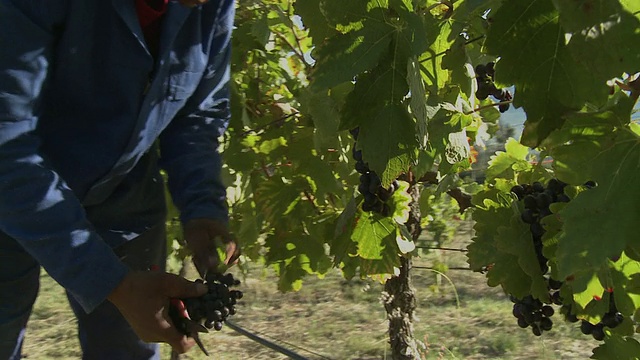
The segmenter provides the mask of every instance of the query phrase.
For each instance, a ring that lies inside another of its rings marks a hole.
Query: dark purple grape
[[[582,320],[580,328],[581,332],[586,335],[592,334],[593,330],[595,326],[589,322],[585,320]]]
[[[571,323],[575,323],[581,320],[574,314],[570,312],[566,314],[565,317],[566,320]]]
[[[594,326],[591,333],[592,336],[595,340],[600,341],[604,340],[605,337],[604,328],[602,324],[598,324]]]
[[[535,223],[536,219],[534,214],[533,213],[530,209],[524,209],[526,210],[522,212],[521,217],[522,221],[528,224],[532,224]]]
[[[213,327],[216,331],[220,331],[222,329],[223,325],[223,323],[221,321],[217,321],[213,323]]]
[[[535,210],[537,209],[537,202],[534,196],[532,195],[528,195],[523,198],[524,203],[524,206],[526,209]]]
[[[540,336],[542,335],[542,331],[540,327],[536,324],[532,324],[532,333],[536,336]]]
[[[534,192],[540,193],[544,191],[544,185],[542,183],[538,182],[534,182],[533,184],[532,182],[532,187]]]
[[[493,78],[495,74],[495,70],[494,68],[495,64],[494,62],[490,62],[486,64],[485,68],[486,74],[492,77]]]
[[[541,309],[543,315],[548,318],[549,317],[553,316],[555,312],[553,308],[553,307],[546,305],[547,306],[543,306],[542,311]]]
[[[479,86],[475,93],[476,97],[480,100],[485,100],[489,96],[489,92],[488,91],[485,87],[481,87]]]
[[[547,317],[544,317],[540,322],[540,328],[545,331],[547,331],[551,330],[553,325],[553,321]]]
[[[538,194],[536,198],[538,209],[548,209],[549,205],[552,203],[553,199],[550,195],[545,192],[541,192],[543,193]]]
[[[361,174],[365,174],[369,172],[370,171],[367,165],[362,161],[357,161],[355,165],[355,168],[357,172]]]
[[[519,317],[517,321],[518,326],[522,328],[525,328],[529,326],[529,325],[523,317]]]
[[[520,185],[516,185],[512,187],[510,191],[515,194],[518,198],[520,200],[524,197],[525,193],[524,188]]]
[[[610,312],[604,315],[601,321],[601,323],[605,326],[613,329],[622,323],[624,319],[624,316],[619,312],[612,313]]]
[[[230,314],[230,309],[226,306],[222,308],[221,311],[223,318],[227,318]]]

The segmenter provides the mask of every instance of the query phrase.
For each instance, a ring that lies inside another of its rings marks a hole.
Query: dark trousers
[[[29,254],[24,251],[16,241],[0,233],[0,360],[11,360],[20,359],[26,326],[38,293],[39,285],[40,265]],[[137,360],[160,359],[159,346],[142,342],[135,334],[116,308],[110,302],[106,301],[89,314],[85,313],[79,304],[67,293],[70,305],[78,320],[78,335],[85,360]],[[115,249],[116,253],[127,266],[134,270],[147,270],[153,264],[158,265],[163,271],[166,261],[166,234],[164,224],[158,224],[134,239]]]

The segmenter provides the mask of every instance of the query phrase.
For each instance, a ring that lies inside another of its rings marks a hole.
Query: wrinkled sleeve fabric
[[[184,107],[163,132],[160,137],[161,165],[167,173],[169,189],[174,203],[180,211],[182,223],[195,218],[206,218],[218,220],[228,222],[228,210],[226,204],[226,190],[221,178],[222,160],[218,150],[219,145],[218,138],[223,135],[228,125],[230,116],[230,94],[229,90],[230,70],[231,33],[234,15],[234,5],[232,0],[225,0],[216,24],[207,69],[195,92],[189,99]]]
[[[46,86],[48,70],[52,65],[52,48],[56,39],[56,29],[63,24],[67,15],[67,2],[62,0],[0,0],[0,92],[0,230],[13,238],[46,269],[49,274],[75,297],[88,313],[106,299],[108,295],[121,281],[128,271],[112,250],[96,233],[87,219],[80,201],[42,155],[38,151],[40,141],[35,132],[38,121],[38,103],[41,91]]]

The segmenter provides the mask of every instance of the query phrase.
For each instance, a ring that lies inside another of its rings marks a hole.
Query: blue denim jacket
[[[217,139],[225,130],[229,117],[229,69],[230,41],[234,12],[233,0],[212,0],[207,4],[190,9],[171,1],[163,22],[160,49],[155,61],[146,47],[132,0],[0,0],[0,230],[16,240],[63,286],[73,294],[88,312],[100,304],[128,272],[111,250],[129,236],[160,220],[158,184],[156,161],[158,146],[160,154],[159,164],[167,171],[172,199],[180,210],[183,221],[198,217],[226,220],[225,191],[220,179],[221,160],[217,150]],[[107,205],[119,191],[129,191],[137,199],[147,199],[151,205],[141,204],[135,208]],[[109,234],[127,234],[107,238]]]

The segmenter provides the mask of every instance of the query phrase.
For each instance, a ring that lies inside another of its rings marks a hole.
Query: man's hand
[[[226,225],[222,222],[211,219],[194,219],[187,222],[184,226],[184,236],[188,246],[192,250],[194,264],[200,275],[203,276],[208,272],[215,273],[223,272],[224,267],[221,262],[227,266],[233,265],[237,260],[240,253],[240,248],[230,234]],[[219,249],[223,255],[218,255]]]
[[[170,298],[184,298],[202,296],[208,291],[206,285],[191,282],[176,275],[162,272],[145,272],[140,271],[129,273],[113,292],[108,296],[108,300],[116,306],[141,340],[148,342],[162,342],[170,344],[176,352],[183,353],[187,351],[195,344],[194,340],[178,332],[169,319],[168,313]]]

